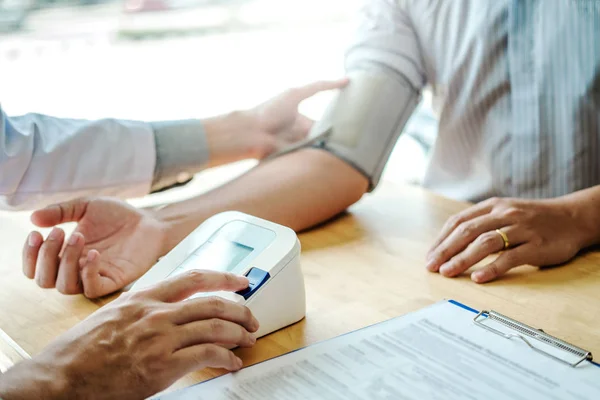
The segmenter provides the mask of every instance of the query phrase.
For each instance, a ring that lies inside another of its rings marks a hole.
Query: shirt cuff
[[[198,120],[181,120],[179,121],[156,122],[150,124],[153,130],[156,146],[156,162],[151,190],[153,192],[160,191],[172,186],[176,186],[191,179],[192,175],[202,170],[209,161],[209,151],[204,128],[202,122]]]

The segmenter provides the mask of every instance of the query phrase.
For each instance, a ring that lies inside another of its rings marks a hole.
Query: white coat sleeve
[[[155,140],[152,125],[141,122],[108,119],[95,121],[64,119],[35,114],[9,118],[0,107],[0,209],[32,209],[82,196],[95,195],[104,195],[129,198],[148,194],[153,181],[156,158]]]

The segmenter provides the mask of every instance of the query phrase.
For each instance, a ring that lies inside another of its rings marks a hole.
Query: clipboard
[[[233,374],[226,374],[171,393],[164,393],[155,398],[164,400],[233,399],[247,400],[258,398],[272,399],[289,398],[278,395],[293,393],[298,398],[328,399],[333,398],[400,398],[403,394],[407,399],[434,398],[481,398],[496,399],[516,398],[516,393],[525,393],[522,398],[549,398],[598,399],[600,395],[600,365],[594,363],[590,352],[494,311],[479,311],[454,300],[446,299],[424,308],[315,343],[247,367]]]
[[[592,353],[589,351],[560,339],[545,332],[541,329],[537,329],[493,310],[486,310],[478,311],[459,302],[454,300],[448,300],[446,301],[477,314],[473,319],[473,323],[478,326],[502,337],[509,340],[514,339],[521,340],[532,350],[554,360],[575,368],[583,362],[587,361],[600,368],[600,364],[594,362]],[[550,346],[566,356],[574,356],[579,357],[574,361],[569,361],[565,358],[557,356],[540,348],[536,343],[542,343]],[[494,328],[488,324],[492,321],[495,322],[510,330],[512,333],[506,333]]]

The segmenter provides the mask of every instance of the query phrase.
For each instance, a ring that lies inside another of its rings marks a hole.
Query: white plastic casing
[[[300,243],[294,231],[284,226],[236,211],[228,211],[214,216],[205,221],[156,264],[130,288],[133,292],[157,283],[167,278],[200,247],[206,243],[217,232],[227,231],[226,237],[242,244],[261,248],[241,260],[234,272],[244,276],[253,266],[269,273],[270,278],[247,299],[237,294],[226,292],[210,293],[247,306],[261,324],[256,336],[260,337],[297,322],[305,317],[306,307],[304,282],[300,264]],[[270,234],[258,237],[265,229],[275,233],[274,237]],[[210,270],[212,265],[198,265],[198,269]],[[263,237],[270,237],[265,242]]]

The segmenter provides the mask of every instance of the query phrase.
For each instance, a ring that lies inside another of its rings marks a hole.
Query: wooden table
[[[500,280],[486,285],[473,284],[467,274],[452,280],[426,271],[424,259],[428,248],[447,217],[468,205],[439,197],[419,188],[386,183],[351,208],[349,213],[318,228],[300,235],[303,248],[302,267],[305,275],[307,295],[307,318],[295,325],[261,339],[253,349],[237,351],[247,364],[252,364],[316,342],[418,309],[443,299],[456,299],[479,309],[494,309],[591,351],[600,356],[600,252],[587,252],[565,266],[541,270],[531,267],[522,267],[514,270]],[[72,326],[97,308],[99,303],[90,301],[80,296],[63,296],[52,290],[42,290],[22,276],[20,269],[20,247],[30,226],[22,222],[26,216],[2,214],[0,218],[0,326],[29,353],[36,354],[52,339]],[[176,385],[181,386],[221,374],[219,370],[206,370],[189,375]]]

